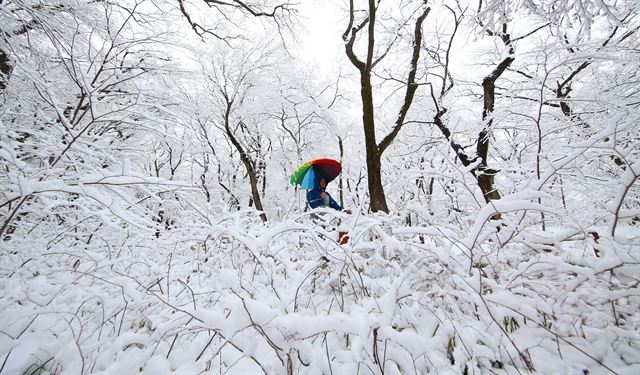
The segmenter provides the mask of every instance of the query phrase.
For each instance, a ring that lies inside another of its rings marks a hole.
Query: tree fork
[[[495,105],[495,83],[498,79],[514,61],[514,50],[510,36],[507,32],[507,25],[503,23],[503,28],[501,38],[506,47],[508,48],[509,56],[502,60],[490,74],[484,78],[482,83],[483,89],[483,108],[482,119],[484,123],[483,128],[479,133],[476,148],[476,152],[480,162],[475,171],[476,178],[486,203],[502,198],[494,186],[494,180],[498,170],[494,169],[488,167],[489,136],[493,121],[492,115]],[[494,218],[499,219],[499,214],[496,214]]]
[[[386,56],[386,52],[374,59],[376,7],[376,0],[368,0],[368,17],[362,20],[360,24],[354,26],[355,13],[353,0],[350,0],[349,23],[343,37],[347,56],[351,62],[359,70],[361,81],[361,91],[363,128],[365,137],[365,146],[367,158],[367,172],[371,211],[376,212],[381,211],[389,213],[381,177],[381,163],[382,155],[394,140],[404,125],[406,116],[410,108],[418,86],[415,82],[417,71],[417,65],[420,55],[422,36],[422,24],[432,9],[425,7],[415,23],[414,38],[404,99],[397,118],[391,132],[385,136],[379,144],[376,139],[373,97],[371,79],[371,73],[374,67],[378,63]],[[356,55],[353,49],[357,33],[362,30],[367,25],[367,51],[365,60],[361,61]]]

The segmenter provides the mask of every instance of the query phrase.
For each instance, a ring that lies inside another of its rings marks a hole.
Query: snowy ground
[[[343,225],[350,229],[350,243],[340,247],[335,234],[310,223],[307,215],[264,225],[240,212],[202,230],[174,229],[159,236],[113,231],[83,246],[67,241],[43,242],[18,238],[4,243],[0,259],[0,338],[1,374],[272,374],[298,373],[311,374],[471,374],[475,373],[638,374],[640,370],[640,325],[637,246],[603,236],[597,241],[578,232],[569,240],[543,244],[535,233],[504,228],[498,235],[486,224],[467,231],[445,226],[407,226],[398,216],[345,216]],[[559,240],[568,234],[558,233]]]

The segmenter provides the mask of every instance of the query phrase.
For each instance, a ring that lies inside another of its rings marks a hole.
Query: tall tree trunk
[[[418,62],[420,55],[422,35],[422,24],[431,10],[425,6],[415,23],[414,38],[408,74],[405,85],[405,96],[397,118],[391,132],[385,136],[379,144],[376,139],[373,94],[371,82],[371,75],[374,67],[385,57],[391,46],[379,56],[374,59],[375,44],[376,0],[368,0],[368,16],[362,20],[360,24],[354,25],[355,16],[354,1],[350,0],[349,23],[343,37],[347,56],[351,62],[359,71],[361,80],[361,92],[363,127],[365,138],[365,145],[367,160],[367,172],[371,211],[376,212],[380,211],[389,212],[381,177],[381,163],[382,155],[394,140],[404,125],[406,116],[410,108],[418,86],[415,82]],[[367,52],[363,61],[359,59],[354,50],[354,46],[357,34],[367,26]]]
[[[370,199],[370,208],[372,212],[376,212],[380,211],[389,212],[381,178],[381,160],[376,139],[375,128],[374,110],[372,90],[370,72],[361,71],[361,96],[363,108],[363,126],[365,138],[365,146],[367,158],[366,162],[367,166],[368,184]]]
[[[344,207],[344,203],[343,184],[343,176],[344,175],[340,174],[339,179],[339,196],[340,204],[343,208]],[[342,138],[338,136],[338,141],[340,161],[341,165],[343,163],[344,149],[343,142]]]
[[[0,49],[0,93],[2,93],[6,87],[12,70],[12,66],[11,66],[9,61],[9,57],[4,50]]]
[[[502,33],[500,36],[503,42],[508,49],[509,55],[499,63],[491,73],[483,79],[483,110],[482,119],[484,123],[483,127],[478,136],[476,152],[480,162],[475,171],[476,178],[486,203],[502,198],[499,193],[495,188],[494,179],[498,171],[488,166],[488,155],[490,135],[491,128],[493,124],[493,119],[492,115],[495,107],[495,82],[514,61],[514,50],[512,45],[510,36],[507,32],[507,25],[504,23]]]
[[[488,167],[488,152],[489,148],[490,132],[493,122],[492,114],[494,109],[495,97],[495,81],[504,70],[514,59],[508,56],[499,66],[494,72],[483,80],[484,101],[483,116],[484,125],[478,136],[476,147],[476,152],[480,162],[475,171],[476,178],[480,189],[487,204],[488,202],[502,198],[494,186],[494,179],[498,170]],[[503,69],[499,71],[500,66],[505,65]]]

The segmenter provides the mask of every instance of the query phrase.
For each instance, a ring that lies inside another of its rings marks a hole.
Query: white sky
[[[316,65],[322,75],[333,73],[337,68],[339,60],[342,59],[343,49],[343,43],[341,37],[342,29],[347,26],[343,24],[343,15],[335,1],[325,0],[312,0],[305,3],[301,8],[301,20],[308,33],[306,36],[301,36],[300,41],[302,45],[301,52],[301,58],[307,63]]]

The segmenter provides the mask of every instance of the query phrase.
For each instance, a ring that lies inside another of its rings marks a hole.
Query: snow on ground
[[[538,249],[530,245],[538,236],[502,229],[502,240],[488,224],[472,226],[477,233],[436,226],[408,227],[400,217],[383,215],[342,217],[351,237],[349,244],[339,246],[336,234],[310,222],[306,216],[262,224],[253,217],[230,213],[228,219],[204,229],[174,229],[161,235],[113,232],[84,246],[71,240],[45,243],[27,238],[3,242],[0,257],[0,337],[1,374],[286,374],[468,374],[479,373],[636,374],[640,372],[640,292],[638,288],[638,247],[603,236],[597,243],[590,237],[563,242],[561,237]]]

